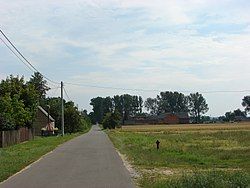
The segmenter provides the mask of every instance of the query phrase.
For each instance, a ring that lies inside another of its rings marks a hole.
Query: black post
[[[160,145],[160,141],[158,139],[156,142],[157,150],[159,150]]]

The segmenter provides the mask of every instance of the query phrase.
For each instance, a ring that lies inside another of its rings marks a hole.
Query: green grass
[[[66,134],[63,138],[62,136],[54,137],[36,137],[34,140],[4,148],[0,148],[0,182],[1,182],[22,169],[33,162],[40,158],[43,155],[51,151],[57,147],[58,145],[63,143],[73,138],[82,134],[84,133],[76,133],[74,134]]]
[[[210,125],[211,128],[203,130],[193,131],[195,126],[190,126],[189,130],[187,125],[185,129],[176,127],[166,128],[160,128],[154,129],[153,124],[152,126],[142,127],[140,132],[139,125],[134,129],[130,127],[109,131],[108,134],[115,146],[119,151],[127,157],[130,162],[142,175],[139,184],[143,187],[188,187],[187,184],[193,185],[192,181],[200,178],[208,185],[212,183],[214,173],[221,174],[220,179],[228,183],[226,187],[236,187],[237,181],[242,181],[242,185],[245,185],[244,182],[249,182],[250,164],[250,127],[244,127],[244,130],[235,127],[225,131],[220,128],[218,130]],[[156,150],[155,141],[160,139],[160,150]],[[171,175],[164,175],[163,170],[165,169],[169,170],[174,173]],[[181,175],[184,173],[190,174],[188,177]],[[223,187],[216,182],[217,187]],[[185,181],[190,178],[190,182]],[[247,187],[245,186],[238,186],[241,187]],[[213,173],[207,173],[209,171]],[[186,184],[181,183],[186,182]]]
[[[167,179],[144,177],[140,182],[141,186],[147,188],[162,188],[160,187],[169,188],[240,188],[247,187],[249,184],[249,175],[245,173],[239,172],[226,172],[228,173],[221,171],[209,171],[205,172],[199,172],[188,174],[182,174],[182,175],[178,177],[174,177]]]

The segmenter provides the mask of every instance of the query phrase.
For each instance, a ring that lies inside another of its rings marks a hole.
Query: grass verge
[[[1,182],[5,180],[12,175],[16,173],[35,161],[39,159],[40,157],[56,148],[59,145],[88,131],[87,129],[85,132],[70,134],[65,134],[65,136],[64,137],[60,136],[54,137],[35,137],[35,139],[34,140],[15,145],[5,148],[0,148],[0,182]]]

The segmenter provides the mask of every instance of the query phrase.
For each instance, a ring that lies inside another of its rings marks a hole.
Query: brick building
[[[142,117],[138,117],[130,118],[129,120],[125,121],[125,124],[161,124],[186,124],[190,123],[190,119],[188,113],[184,112],[179,112],[181,113],[163,113],[159,115],[155,116]]]

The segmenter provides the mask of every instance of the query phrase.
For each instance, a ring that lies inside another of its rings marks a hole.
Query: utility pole
[[[63,92],[63,83],[61,80],[61,115],[62,113],[61,120],[61,126],[62,136],[64,136],[64,107]]]

